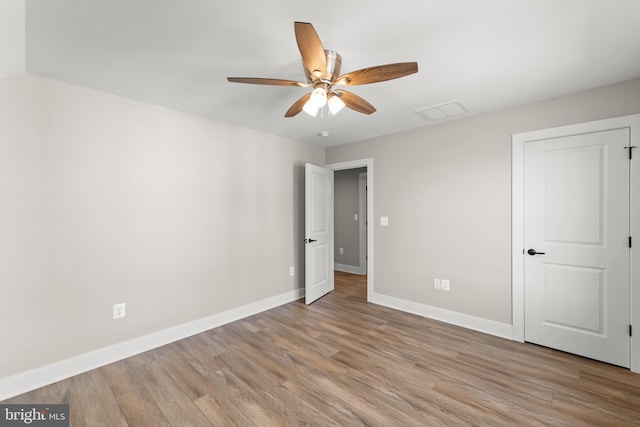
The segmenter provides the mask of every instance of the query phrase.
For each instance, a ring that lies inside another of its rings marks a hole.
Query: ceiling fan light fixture
[[[334,95],[330,96],[327,102],[328,103],[328,107],[332,115],[335,115],[345,107],[345,103],[341,100],[339,96],[332,94]]]
[[[316,116],[319,109],[319,108],[312,104],[311,100],[308,100],[303,107],[302,110],[309,115],[313,117],[315,117]]]
[[[309,100],[307,103],[318,108],[322,108],[327,102],[327,93],[325,89],[321,87],[316,87],[313,91]]]

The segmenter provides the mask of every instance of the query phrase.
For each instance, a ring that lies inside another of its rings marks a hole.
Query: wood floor
[[[559,426],[640,426],[640,376],[628,370],[528,344],[509,341],[366,303],[366,286],[364,277],[336,272],[336,290],[308,307],[298,301],[28,393],[2,403],[70,403],[71,426],[207,426],[246,425],[267,426],[312,425],[435,426],[439,425],[518,426],[540,425]]]

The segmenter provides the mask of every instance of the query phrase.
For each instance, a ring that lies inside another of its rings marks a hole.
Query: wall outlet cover
[[[126,314],[126,303],[121,303],[119,304],[115,304],[113,307],[113,319],[125,318]]]

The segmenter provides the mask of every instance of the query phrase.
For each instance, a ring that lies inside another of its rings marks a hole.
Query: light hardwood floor
[[[259,426],[314,425],[435,426],[439,425],[518,426],[540,425],[640,426],[640,376],[628,370],[533,345],[517,343],[366,303],[366,284],[364,277],[336,272],[336,290],[308,307],[298,301],[36,390],[2,403],[70,403],[71,426],[196,426],[255,425]]]

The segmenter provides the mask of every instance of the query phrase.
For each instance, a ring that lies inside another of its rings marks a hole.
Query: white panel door
[[[525,147],[525,216],[524,220],[525,262],[525,340],[531,342],[625,367],[630,365],[630,339],[629,334],[630,314],[630,251],[629,247],[630,219],[630,164],[625,146],[629,145],[630,129],[613,130],[528,142]]]
[[[333,267],[334,263],[333,242],[333,171],[310,164],[305,164],[305,303],[309,304],[326,294],[334,289],[334,280]]]

